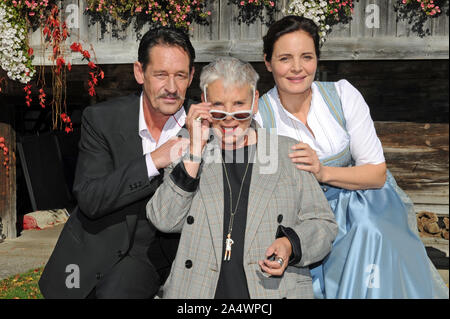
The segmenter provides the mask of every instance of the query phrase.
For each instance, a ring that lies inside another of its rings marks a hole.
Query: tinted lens
[[[251,115],[251,112],[246,112],[244,113],[240,113],[234,114],[234,118],[237,120],[244,120],[248,119]]]
[[[210,113],[213,118],[213,119],[217,120],[221,120],[225,118],[226,118],[227,115],[219,112],[210,112]]]

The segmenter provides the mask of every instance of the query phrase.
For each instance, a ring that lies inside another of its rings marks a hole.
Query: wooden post
[[[4,143],[8,150],[6,157],[3,150],[0,150],[0,220],[2,224],[2,232],[9,239],[17,238],[16,227],[16,146],[16,136],[14,128],[14,107],[10,105],[5,105],[5,103],[0,103],[0,137],[4,138]],[[7,163],[8,169],[3,164],[8,157]]]

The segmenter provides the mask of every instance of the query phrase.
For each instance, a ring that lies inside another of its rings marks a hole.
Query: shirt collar
[[[301,121],[296,118],[296,117],[283,107],[278,92],[277,86],[275,85],[268,93],[269,96],[273,99],[279,110],[278,114],[283,114],[289,118],[303,125],[304,125]],[[316,89],[314,81],[311,86],[312,91],[312,95],[311,104],[308,114],[308,116],[311,112],[313,108],[315,97],[317,96]]]
[[[181,107],[175,114],[168,119],[163,128],[163,131],[174,129],[174,127],[178,127],[180,129],[184,126],[185,122],[186,114],[184,107]],[[152,140],[154,140],[149,131],[146,124],[144,116],[143,103],[143,93],[141,93],[140,97],[139,120],[139,136],[142,138],[149,138]]]

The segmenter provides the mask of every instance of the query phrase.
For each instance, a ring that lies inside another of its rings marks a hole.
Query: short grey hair
[[[203,67],[200,77],[200,87],[203,93],[205,85],[208,85],[219,79],[223,81],[224,87],[235,86],[241,86],[247,84],[251,86],[256,90],[257,83],[259,79],[259,75],[249,63],[233,57],[217,57],[209,64]]]

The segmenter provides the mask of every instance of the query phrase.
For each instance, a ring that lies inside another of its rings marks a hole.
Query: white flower
[[[27,65],[31,65],[28,54],[26,51],[27,47],[26,40],[26,30],[19,25],[24,25],[23,21],[16,21],[20,15],[13,15],[12,13],[17,9],[6,6],[5,2],[0,2],[0,62],[1,68],[5,70],[9,78],[13,80],[18,80],[22,83],[28,83],[34,75],[35,71],[34,67],[29,68]]]
[[[311,19],[319,28],[319,34],[322,44],[325,40],[325,37],[330,30],[330,26],[325,24],[326,17],[327,13],[326,9],[327,7],[327,1],[303,0],[292,0],[289,4],[287,14],[290,14],[300,16]]]

